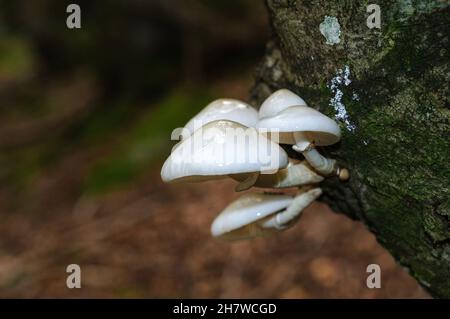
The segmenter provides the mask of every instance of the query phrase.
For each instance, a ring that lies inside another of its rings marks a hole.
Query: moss
[[[423,221],[424,223],[424,227],[426,232],[431,238],[435,242],[441,242],[450,239],[449,224],[448,218],[445,218],[436,214],[431,210],[429,211],[424,211]]]
[[[0,80],[10,80],[30,76],[35,68],[35,56],[30,44],[23,39],[18,37],[6,37],[2,34],[2,40],[0,44]]]

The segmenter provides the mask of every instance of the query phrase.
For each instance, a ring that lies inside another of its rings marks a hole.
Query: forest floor
[[[307,209],[296,226],[280,235],[241,242],[221,242],[210,237],[209,227],[216,213],[240,195],[233,193],[234,182],[226,180],[198,184],[166,185],[160,179],[158,166],[150,170],[129,187],[102,195],[91,196],[79,195],[73,191],[82,173],[77,164],[83,162],[82,156],[73,155],[36,182],[26,201],[34,207],[21,212],[3,212],[0,222],[1,243],[0,250],[0,297],[174,297],[286,298],[422,298],[428,296],[408,274],[376,241],[374,236],[360,223],[333,212],[324,204],[316,202]],[[73,263],[80,264],[82,271],[82,289],[71,289],[66,288],[66,266]],[[367,289],[366,284],[366,266],[373,263],[380,264],[382,273],[382,289]]]

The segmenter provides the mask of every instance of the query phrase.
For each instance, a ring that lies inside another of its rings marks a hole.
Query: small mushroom
[[[339,141],[341,134],[340,129],[336,122],[316,110],[306,106],[291,106],[273,116],[261,119],[258,124],[258,128],[266,130],[269,132],[279,132],[279,142],[283,144],[293,144],[293,149],[298,152],[302,153],[305,158],[308,162],[316,171],[325,176],[334,175],[338,175],[343,180],[349,177],[347,169],[340,169],[335,160],[324,157],[315,149],[315,146],[324,146],[331,145]]]
[[[299,96],[289,90],[285,89],[280,89],[271,94],[262,104],[259,110],[259,117],[260,119],[273,116],[287,108],[291,106],[307,106],[306,102]]]
[[[252,193],[244,195],[229,205],[216,217],[211,226],[211,232],[214,237],[230,240],[247,239],[282,231],[294,225],[303,210],[322,194],[320,187],[307,190],[303,190],[295,197],[280,194]]]
[[[306,161],[300,161],[292,159],[289,159],[289,163],[287,167],[279,170],[274,174],[265,174],[259,175],[253,186],[265,188],[273,188],[278,189],[294,187],[310,184],[315,184],[321,182],[324,178],[316,173],[309,165]],[[231,177],[234,179],[241,182],[248,178],[248,174],[238,174]]]
[[[228,120],[233,121],[248,127],[255,127],[258,120],[258,111],[250,105],[237,99],[221,98],[223,99],[218,99],[210,103],[189,121],[188,121],[184,127],[188,131],[183,133],[183,138],[187,138],[187,136],[191,135],[195,130],[208,123],[217,120]]]
[[[219,120],[207,123],[179,144],[173,151],[162,167],[161,176],[164,182],[188,181],[195,182],[223,178],[237,174],[248,174],[248,178],[237,185],[236,190],[238,191],[250,188],[261,173],[271,173],[288,165],[288,158],[286,152],[278,145],[259,133],[255,128],[249,128],[236,122],[225,120]]]

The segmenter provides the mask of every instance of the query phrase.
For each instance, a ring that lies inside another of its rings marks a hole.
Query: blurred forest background
[[[262,1],[252,0],[227,1],[179,0],[76,1],[82,9],[82,29],[66,29],[67,1],[33,0],[2,1],[0,8],[0,297],[178,297],[317,298],[338,297],[374,298],[429,297],[376,241],[363,225],[333,212],[325,204],[315,203],[306,212],[297,226],[279,236],[235,243],[220,242],[210,237],[209,228],[214,216],[238,195],[233,192],[234,181],[219,181],[202,184],[164,185],[159,175],[162,162],[167,157],[174,142],[170,140],[171,130],[181,126],[211,100],[221,97],[246,99],[253,80],[253,73],[263,55],[269,32],[266,12]],[[70,290],[66,286],[66,265],[78,263],[82,270],[82,288]],[[379,263],[382,270],[382,289],[366,288],[366,265]]]

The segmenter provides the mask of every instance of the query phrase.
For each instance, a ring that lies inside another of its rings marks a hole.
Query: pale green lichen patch
[[[337,18],[335,17],[329,16],[325,16],[324,20],[319,26],[320,31],[322,35],[326,38],[326,43],[330,45],[338,44],[340,41],[340,33],[341,35],[340,25]]]

